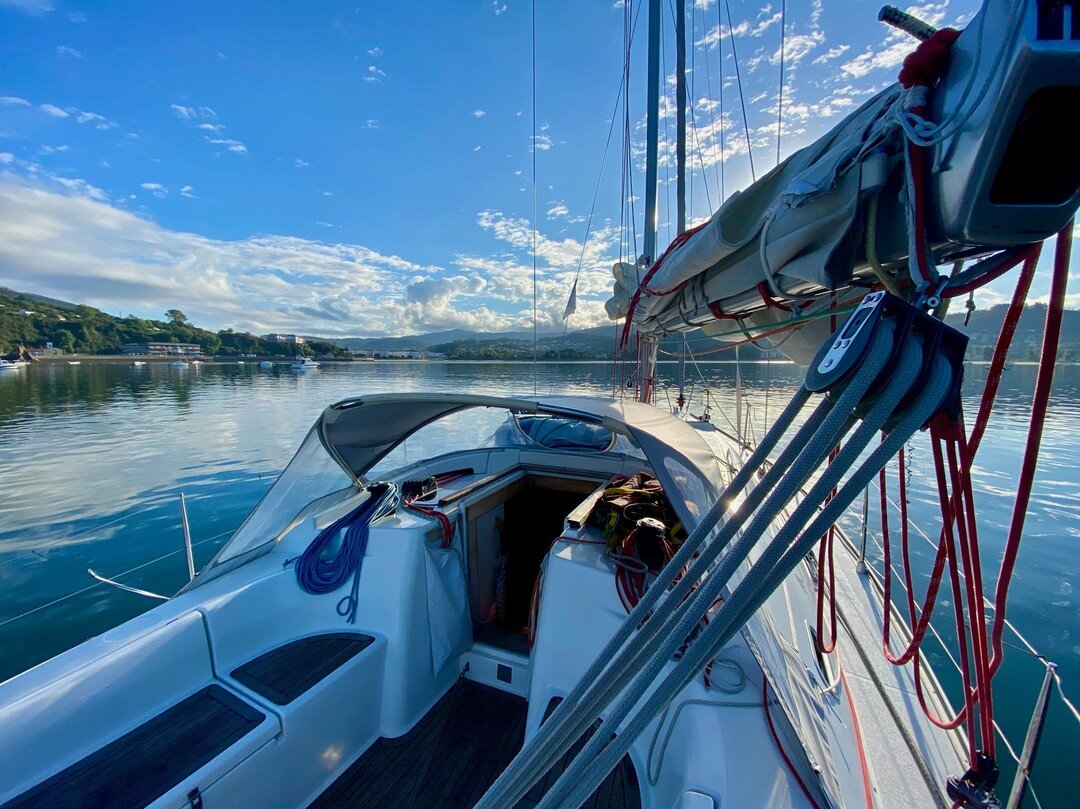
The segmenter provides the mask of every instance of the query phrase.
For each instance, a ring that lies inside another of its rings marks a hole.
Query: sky
[[[536,119],[532,116],[531,3],[518,1],[254,3],[66,2],[62,0],[0,0],[0,285],[148,318],[178,307],[200,326],[346,337],[412,333],[458,327],[487,331],[528,328],[532,321],[534,166],[539,327],[560,328],[569,290],[581,267],[573,329],[602,324],[613,262],[633,250],[620,228],[623,109],[617,104],[623,67],[623,3],[610,0],[539,0],[536,5]],[[730,0],[731,37],[724,0],[690,0],[693,119],[691,221],[701,220],[750,178],[744,123],[759,173],[775,165],[781,17],[778,5]],[[875,92],[891,83],[912,42],[875,21],[880,0],[812,0],[787,4],[782,156],[814,140]],[[674,49],[671,4],[665,4],[665,110],[659,240],[672,238]],[[643,13],[635,29],[630,88],[634,229],[640,238],[645,54]],[[963,24],[977,7],[974,0],[943,0],[910,7],[934,24]],[[736,51],[748,113],[741,117],[732,44]],[[1005,292],[990,290],[979,304],[1002,300]]]

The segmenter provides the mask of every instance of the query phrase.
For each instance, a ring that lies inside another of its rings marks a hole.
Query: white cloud
[[[293,163],[296,168],[306,168],[310,166],[310,163],[305,160],[300,158],[295,158]]]
[[[331,223],[320,220],[315,220],[315,224],[322,226],[323,227],[332,228],[336,226]]]
[[[48,145],[42,145],[39,149],[39,154],[45,155],[47,156],[56,153],[62,153],[68,151],[70,147],[67,145],[52,146]]]
[[[183,309],[199,326],[241,328],[257,332],[296,331],[333,335],[392,334],[456,325],[486,329],[506,327],[512,318],[487,309],[421,305],[407,295],[408,278],[437,275],[443,271],[354,244],[332,244],[286,236],[263,236],[227,241],[172,230],[103,201],[105,195],[76,180],[61,183],[68,193],[57,194],[38,184],[19,181],[9,175],[0,177],[0,284],[17,289],[67,297],[89,304],[152,314],[159,312],[163,303]]]
[[[322,196],[327,197],[333,197],[335,193],[328,191],[324,191],[323,193],[322,191]]]
[[[757,18],[752,22],[748,20],[743,20],[729,28],[725,20],[722,31],[719,25],[713,27],[707,31],[704,36],[695,43],[697,46],[711,47],[734,34],[735,38],[750,37],[761,37],[773,26],[779,23],[781,19],[781,12],[773,13],[771,4],[762,8]]]
[[[216,122],[217,114],[215,110],[207,106],[190,106],[171,103],[170,107],[176,116],[190,126],[201,131],[218,135],[226,129],[225,125]],[[239,154],[247,154],[248,150],[245,144],[237,138],[213,137],[205,135],[204,140],[211,145],[224,147],[228,152]]]
[[[80,124],[92,123],[95,129],[103,131],[109,130],[117,127],[117,123],[97,113],[69,108],[75,116],[75,120]]]
[[[566,204],[560,201],[553,204],[551,208],[547,212],[547,219],[555,219],[568,216],[570,211]]]
[[[13,154],[9,152],[0,152],[0,165],[9,165],[13,163],[15,158]]]
[[[73,23],[80,24],[88,22],[88,18],[86,14],[82,12],[77,11],[75,12],[69,12],[67,16],[69,21]]]
[[[39,109],[46,113],[47,115],[58,118],[65,118],[69,117],[68,112],[52,104],[47,103],[39,105]]]
[[[169,189],[161,183],[153,182],[144,182],[140,184],[140,188],[151,192],[155,197],[162,198],[168,197]]]
[[[369,129],[377,129],[381,128],[381,122],[376,119],[367,119],[364,124],[364,128]]]
[[[367,75],[362,76],[364,81],[373,82],[380,82],[387,77],[386,73],[374,65],[370,65],[367,69]]]
[[[367,50],[367,55],[371,58],[376,58],[380,57],[383,53],[382,47],[375,46]]]
[[[841,65],[840,69],[851,78],[862,78],[874,70],[898,67],[912,50],[912,44],[904,42],[897,42],[884,49],[873,47],[869,48],[857,57]]]
[[[194,188],[190,185],[185,185],[179,190],[180,195],[192,199],[198,198],[193,194]]]
[[[472,116],[479,119],[486,115],[486,111],[482,109],[477,108],[472,112]]]
[[[823,54],[817,57],[813,60],[813,64],[816,65],[824,64],[842,55],[848,51],[851,46],[847,44],[843,44],[830,49]]]
[[[83,54],[74,48],[66,45],[61,45],[56,48],[56,55],[62,58],[67,58],[84,59]]]
[[[206,141],[211,144],[225,147],[230,152],[241,154],[247,154],[247,147],[240,141],[232,138],[211,138],[207,137]]]
[[[68,178],[54,175],[50,175],[49,179],[69,191],[99,202],[107,202],[108,196],[105,191],[90,184],[84,180],[77,178]]]
[[[535,150],[540,151],[546,151],[551,149],[553,144],[552,138],[547,135],[541,134],[533,137],[533,141],[535,146]]]
[[[204,119],[215,119],[218,115],[213,109],[206,106],[189,106],[178,104],[171,104],[170,108],[181,120],[190,121]]]
[[[29,102],[23,98],[11,96],[0,97],[0,106],[30,106]]]
[[[5,7],[24,12],[36,16],[45,14],[52,11],[54,7],[51,0],[0,0],[0,7]]]
[[[482,212],[477,223],[509,251],[497,256],[457,256],[452,270],[426,266],[356,244],[330,243],[273,234],[225,241],[168,229],[151,220],[109,203],[104,193],[80,180],[50,177],[64,193],[48,189],[45,178],[21,180],[9,174],[0,176],[0,284],[17,289],[72,299],[98,306],[154,315],[165,305],[181,308],[199,325],[216,328],[229,327],[259,332],[278,331],[339,335],[412,333],[439,328],[464,327],[488,332],[527,325],[531,316],[531,230],[528,222],[493,211]],[[542,323],[558,326],[582,245],[573,239],[551,239],[538,237],[540,315]],[[603,321],[602,307],[610,277],[608,249],[618,241],[612,228],[596,228],[585,253],[575,325]],[[143,191],[164,191],[161,182]]]
[[[850,78],[860,78],[876,70],[897,68],[908,54],[914,50],[916,45],[908,35],[891,28],[880,44],[869,47],[857,57],[841,65],[840,69]],[[948,6],[948,0],[907,6],[907,12],[936,27],[945,20]]]

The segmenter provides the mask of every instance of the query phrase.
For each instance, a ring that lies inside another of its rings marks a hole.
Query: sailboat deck
[[[523,743],[528,705],[523,699],[462,678],[405,736],[395,739],[379,739],[312,804],[312,809],[336,807],[439,807],[443,809],[465,809],[474,805],[512,759]],[[630,761],[624,760],[585,805],[591,809],[638,809],[641,805],[636,777]],[[543,784],[537,786],[517,805],[523,809],[536,805],[544,792]]]

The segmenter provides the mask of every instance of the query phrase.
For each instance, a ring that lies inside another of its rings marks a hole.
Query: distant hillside
[[[483,359],[528,360],[533,358],[532,334],[526,331],[487,333],[455,329],[447,331],[396,337],[344,339],[337,342],[354,349],[369,348],[409,349],[441,353],[452,359]],[[615,331],[614,325],[605,325],[577,331],[540,334],[537,347],[540,360],[607,359],[611,357]],[[970,342],[969,359],[983,359],[994,345],[1007,309],[1005,304],[973,311],[967,326],[963,325],[965,313],[957,301],[946,322],[968,335]],[[1021,360],[1035,357],[1040,344],[1046,309],[1045,304],[1036,304],[1026,308],[1020,320],[1014,340],[1013,357]],[[1080,310],[1066,310],[1063,322],[1061,344],[1061,359],[1080,359]],[[662,348],[672,352],[681,351],[682,339],[673,335],[661,342]],[[685,336],[700,349],[703,335],[696,329]],[[752,346],[744,346],[742,357],[751,360],[760,353]],[[722,354],[712,358],[725,358]]]
[[[963,326],[965,314],[962,308],[962,302],[954,301],[953,308],[959,310],[947,316],[946,322],[969,336],[968,359],[987,359],[996,341],[1008,307],[1006,303],[984,309],[977,309],[971,313],[968,326]],[[1025,308],[1020,318],[1013,340],[1010,355],[1015,360],[1033,359],[1037,357],[1045,321],[1047,308],[1045,304],[1035,304]],[[1059,357],[1063,360],[1080,360],[1080,310],[1065,310],[1062,322]]]
[[[537,358],[541,360],[606,360],[612,357],[616,334],[615,324],[611,324],[562,334],[546,334],[537,339]],[[531,360],[534,356],[531,333],[515,333],[508,335],[492,335],[472,332],[468,338],[429,345],[426,350],[444,354],[451,359]],[[662,339],[660,347],[667,352],[678,353],[684,350],[683,336],[677,335]],[[762,354],[758,349],[747,345],[741,356],[745,359],[754,359]],[[686,333],[686,338],[700,346],[703,335],[697,330]]]
[[[531,343],[531,332],[520,331],[496,333],[477,332],[464,329],[451,329],[436,332],[395,337],[351,338],[337,339],[337,343],[352,350],[372,349],[431,350],[433,346],[473,340],[527,340]]]
[[[119,318],[94,308],[0,288],[0,354],[6,354],[22,347],[40,346],[47,342],[70,353],[118,354],[125,343],[153,341],[200,344],[204,354],[230,356],[249,354],[289,356],[296,354],[296,347],[281,343],[264,341],[257,336],[228,329],[215,332],[193,326],[178,310],[168,310],[168,321],[150,320],[131,316]],[[330,341],[317,341],[304,345],[304,353],[325,355],[348,356],[348,352]]]
[[[179,312],[169,309],[168,320],[149,320],[132,316],[118,318],[91,307],[0,288],[0,354],[49,342],[69,352],[117,354],[124,343],[149,341],[198,343],[206,353],[227,356],[246,354],[289,356],[296,353],[296,347],[227,328],[216,332],[195,327]],[[526,330],[498,333],[481,333],[460,328],[398,337],[332,339],[321,337],[306,338],[303,353],[347,357],[349,349],[409,349],[441,353],[452,359],[530,360],[533,356],[532,332]],[[538,357],[545,360],[608,359],[612,355],[615,327],[612,323],[583,330],[541,333],[537,342]],[[1006,304],[974,311],[966,328],[961,302],[956,302],[947,322],[970,336],[969,359],[987,359],[998,334],[1007,308]],[[1020,319],[1011,356],[1018,360],[1036,358],[1046,312],[1045,303],[1028,307]],[[1060,358],[1064,360],[1080,360],[1080,310],[1067,310],[1063,319]],[[666,351],[679,352],[683,338],[673,335],[660,344]],[[685,335],[699,348],[707,343],[698,342],[700,331]],[[748,345],[741,356],[751,359],[759,352]],[[723,353],[712,358],[727,358]]]

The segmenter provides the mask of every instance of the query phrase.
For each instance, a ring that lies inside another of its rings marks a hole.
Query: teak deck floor
[[[345,807],[438,807],[442,809],[466,809],[471,808],[507,765],[523,743],[527,711],[525,700],[463,678],[434,706],[408,734],[397,739],[379,739],[312,804],[312,808]],[[585,805],[591,809],[637,809],[641,806],[636,774],[626,758]],[[535,806],[555,774],[554,770],[517,805],[523,809]]]

